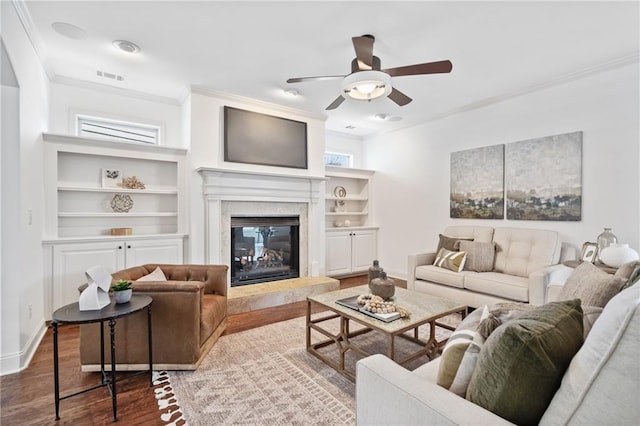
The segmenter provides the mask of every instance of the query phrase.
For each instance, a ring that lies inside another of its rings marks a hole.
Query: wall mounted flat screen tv
[[[224,160],[230,162],[307,169],[307,123],[225,106],[224,111]]]

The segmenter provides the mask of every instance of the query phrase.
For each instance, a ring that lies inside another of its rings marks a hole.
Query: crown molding
[[[76,87],[109,93],[138,99],[148,101],[176,106],[181,106],[183,102],[178,99],[133,90],[129,89],[116,87],[104,84],[58,75],[54,75],[50,82],[60,84]]]
[[[333,136],[342,138],[349,139],[356,141],[360,141],[360,142],[364,140],[364,137],[359,135],[347,133],[348,132],[343,132],[336,130],[332,130],[328,129],[325,131],[326,135],[333,135]]]
[[[224,92],[217,91],[201,85],[191,85],[191,93],[206,96],[213,97],[224,101],[248,104],[257,108],[266,109],[284,114],[300,116],[325,122],[328,119],[326,115],[289,107],[264,101]]]
[[[451,116],[478,109],[491,105],[496,104],[518,97],[576,81],[595,75],[603,73],[627,66],[640,63],[640,53],[634,51],[634,53],[616,58],[612,60],[573,72],[565,74],[553,79],[525,87],[521,89],[495,96],[489,97],[440,113],[419,119],[411,120],[391,129],[373,132],[363,136],[364,139],[376,137],[403,129],[440,120]]]
[[[36,54],[37,55],[44,70],[50,80],[56,75],[48,61],[46,50],[34,23],[30,13],[24,0],[10,0],[13,6],[29,40]]]

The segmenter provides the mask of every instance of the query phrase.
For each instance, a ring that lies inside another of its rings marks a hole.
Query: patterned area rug
[[[355,424],[355,384],[305,350],[305,318],[302,317],[261,327],[243,332],[221,337],[196,371],[169,372],[158,376],[155,392],[164,422],[171,425],[208,425],[212,424],[275,425],[351,425]],[[386,340],[376,333],[367,333],[358,337],[360,344],[372,352],[384,352]],[[416,349],[415,345],[402,339],[396,339],[396,348],[399,355]],[[355,362],[361,358],[348,351],[346,365],[351,371],[355,371]],[[449,330],[438,328],[437,339],[447,338]],[[412,369],[428,361],[427,357],[423,357],[408,368]],[[452,324],[459,322],[459,317],[451,316],[442,321]],[[314,343],[325,338],[314,332],[311,337]],[[326,347],[327,355],[336,352],[335,347]],[[336,320],[329,326],[337,330],[338,324]]]

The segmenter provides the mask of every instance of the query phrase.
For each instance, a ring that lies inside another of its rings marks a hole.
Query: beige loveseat
[[[433,265],[437,252],[410,255],[408,260],[407,281],[407,288],[457,301],[473,307],[487,305],[491,306],[499,302],[517,301],[538,305],[545,303],[547,287],[554,279],[565,279],[570,269],[558,264],[561,258],[562,243],[557,232],[549,230],[514,228],[497,228],[482,226],[448,226],[441,235],[449,237],[495,244],[495,255],[492,271],[480,272],[465,270],[457,272]]]
[[[595,322],[582,346],[573,357],[562,379],[560,387],[554,394],[539,423],[541,425],[636,425],[640,416],[640,405],[638,401],[638,384],[640,380],[640,368],[638,361],[640,346],[640,284],[636,284],[621,292],[607,303],[601,315]],[[512,425],[508,421],[436,384],[436,379],[441,357],[427,363],[411,372],[383,355],[374,355],[358,361],[356,368],[356,389],[357,425]],[[513,398],[523,398],[521,394]]]
[[[130,268],[113,273],[112,278],[114,282],[120,279],[133,281],[133,293],[147,295],[152,298],[153,353],[154,370],[193,370],[197,368],[209,350],[225,330],[227,322],[227,265],[166,265],[148,264]],[[118,370],[143,370],[148,368],[146,309],[130,316],[118,320],[116,326],[116,358]],[[80,325],[80,357],[83,371],[100,371],[100,331],[98,323]],[[138,279],[153,272],[159,266],[167,280],[134,282]],[[109,347],[108,327],[105,336],[105,347]],[[110,351],[105,351],[106,361],[110,366]]]

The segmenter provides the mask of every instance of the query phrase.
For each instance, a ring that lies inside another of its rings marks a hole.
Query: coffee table
[[[397,304],[410,310],[412,315],[407,318],[400,318],[390,322],[385,322],[362,313],[356,310],[337,304],[336,300],[369,293],[368,285],[363,285],[307,297],[306,330],[306,350],[351,380],[355,381],[355,372],[349,371],[345,368],[345,354],[351,350],[363,356],[373,355],[359,346],[355,337],[372,331],[382,334],[387,341],[386,356],[403,365],[425,354],[431,359],[437,355],[439,350],[447,341],[437,341],[435,334],[436,325],[453,331],[454,327],[436,321],[442,317],[459,312],[464,316],[468,307],[460,303],[414,291],[396,287],[394,300]],[[396,336],[412,341],[418,345],[418,350],[403,359],[396,359],[395,342]],[[338,353],[337,362],[321,353],[318,349],[334,344]],[[339,318],[340,325],[337,333],[322,326],[322,322]],[[332,313],[316,318],[312,318],[312,305],[317,305]],[[419,339],[419,326],[429,325],[429,340]],[[313,343],[311,341],[312,329],[329,339]],[[350,331],[350,320],[365,327],[354,331]]]

